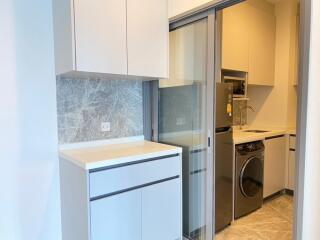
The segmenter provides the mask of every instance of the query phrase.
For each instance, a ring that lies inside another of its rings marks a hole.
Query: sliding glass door
[[[159,84],[159,98],[158,137],[160,142],[181,146],[183,151],[183,232],[185,237],[189,239],[204,240],[213,239],[213,170],[213,157],[211,129],[213,128],[213,79],[214,75],[213,66],[208,68],[209,50],[214,48],[209,48],[213,41],[209,43],[211,31],[209,28],[210,18],[207,16],[174,28],[170,33],[170,78],[167,80],[161,80]],[[213,76],[207,77],[211,70]]]

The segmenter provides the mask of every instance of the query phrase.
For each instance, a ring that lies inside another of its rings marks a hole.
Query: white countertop
[[[279,129],[273,129],[255,128],[255,129],[268,131],[264,133],[259,133],[245,132],[243,131],[250,130],[250,127],[249,129],[239,130],[234,130],[233,133],[233,140],[234,144],[238,144],[255,141],[263,140],[266,138],[280,135],[291,134],[295,133],[295,130]]]
[[[70,149],[64,150],[60,150],[59,155],[63,158],[70,161],[79,166],[87,170],[104,167],[131,162],[137,161],[143,159],[147,159],[162,156],[182,153],[182,149],[178,147],[147,141],[137,141],[133,142],[117,144],[112,144],[101,146],[85,148]]]

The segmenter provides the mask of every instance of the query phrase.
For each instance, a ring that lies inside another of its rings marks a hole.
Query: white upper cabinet
[[[249,70],[249,20],[248,13],[249,9],[246,3],[241,3],[231,7],[224,10],[223,9],[222,20],[222,68],[225,69],[241,71],[248,72]]]
[[[126,0],[74,0],[75,26],[76,70],[78,71],[102,73],[123,74],[127,74],[126,32]]]
[[[222,29],[222,68],[232,70],[248,72],[248,84],[255,85],[270,86],[274,86],[275,60],[276,22],[273,5],[262,0],[249,0],[249,1],[238,4],[223,10]]]
[[[128,33],[128,74],[136,76],[146,76],[160,78],[168,78],[169,38],[168,7],[167,1],[161,0],[127,0],[128,18],[127,25]]]
[[[276,34],[276,20],[273,12],[271,11],[263,10],[255,6],[248,4],[249,11],[248,12],[251,20],[249,24],[250,33],[249,44],[249,63],[248,80],[248,84],[257,85],[272,86],[274,85],[275,69],[275,46]]]
[[[79,72],[110,74],[129,75],[157,78],[168,78],[168,38],[169,32],[167,8],[167,0],[162,0],[53,0],[54,18],[55,42],[56,74],[61,74]]]

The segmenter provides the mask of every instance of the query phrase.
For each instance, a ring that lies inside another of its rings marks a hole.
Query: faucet
[[[240,130],[242,130],[244,125],[243,122],[243,112],[245,109],[249,109],[253,112],[255,112],[255,110],[252,106],[248,105],[247,106],[241,107],[240,110]]]

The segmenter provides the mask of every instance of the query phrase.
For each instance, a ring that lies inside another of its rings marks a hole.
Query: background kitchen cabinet
[[[296,136],[292,135],[290,135],[289,142],[289,150],[288,169],[288,179],[287,183],[288,189],[294,191],[295,186],[296,166],[295,168],[296,162],[296,151],[295,153],[296,145]]]
[[[169,48],[169,35],[168,12],[168,5],[166,0],[127,0],[128,18],[127,24],[128,44],[128,74],[136,76],[145,76],[161,78],[168,78]]]
[[[248,72],[249,70],[249,20],[249,9],[247,3],[241,3],[228,8],[223,10],[222,19],[222,68],[225,69],[241,71]]]
[[[285,185],[285,162],[286,152],[285,154],[286,148],[286,140],[284,136],[274,138],[266,139],[265,144],[264,170],[264,183],[263,198],[267,197],[284,189]]]
[[[56,72],[57,75],[61,74],[79,72],[84,72],[127,75],[139,76],[151,78],[168,78],[168,34],[168,25],[167,0],[96,0],[92,1],[86,0],[53,0],[53,7],[55,50]]]
[[[254,85],[273,86],[274,84],[275,60],[275,46],[276,22],[273,5],[263,1],[253,0],[249,0],[249,1],[238,4],[223,10],[222,25],[222,69],[226,69],[239,71],[248,72],[248,84]]]
[[[289,153],[288,171],[288,189],[294,191],[295,185],[295,169],[296,155],[295,157],[296,152],[292,150],[290,150]]]
[[[249,26],[249,63],[248,80],[248,84],[257,85],[272,86],[274,85],[275,63],[275,56],[276,24],[275,14],[271,11],[263,10],[254,6],[250,4],[247,4],[249,17],[250,17]]]

